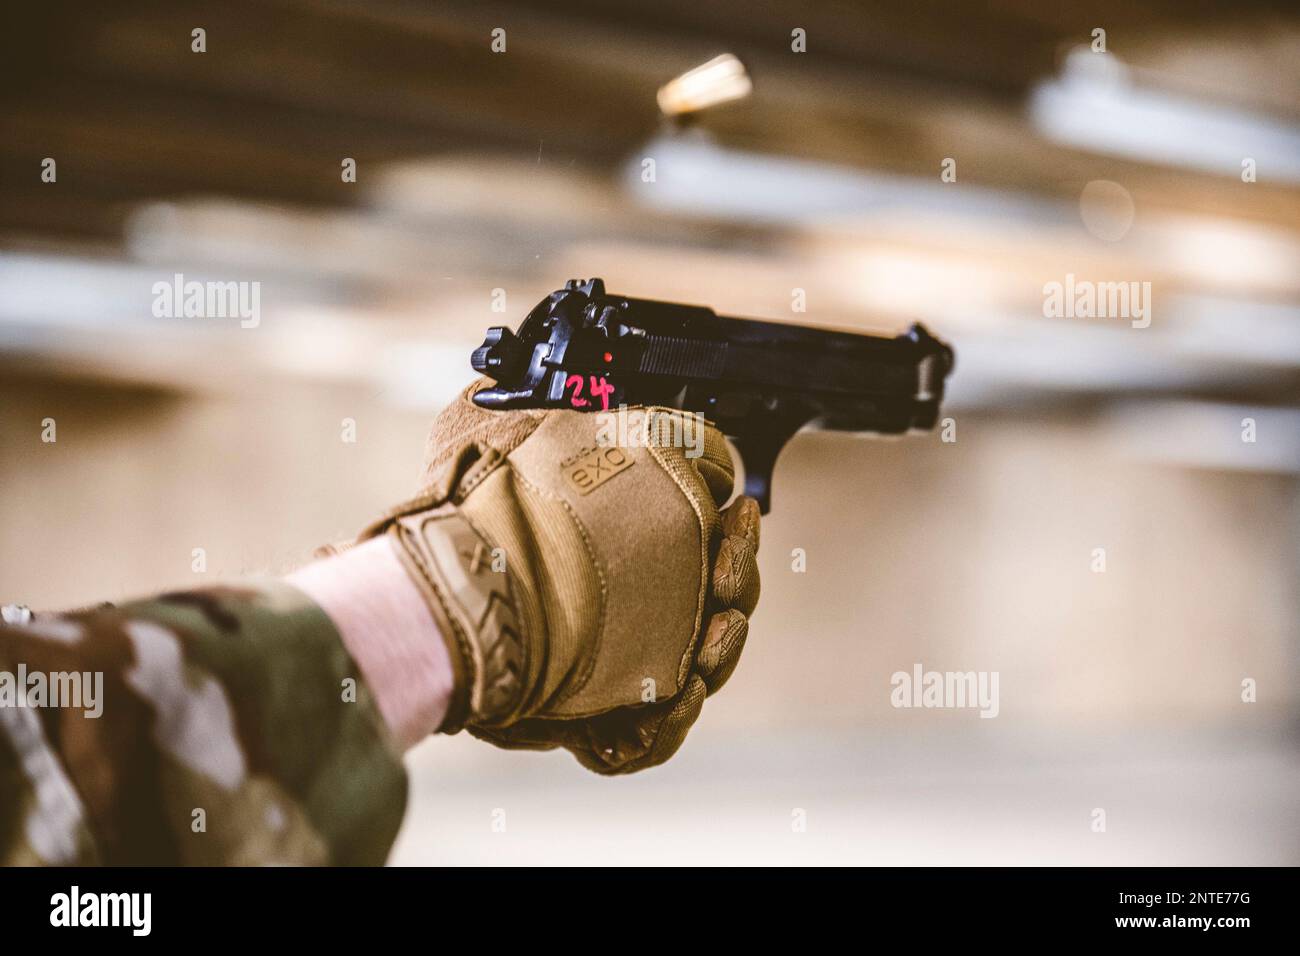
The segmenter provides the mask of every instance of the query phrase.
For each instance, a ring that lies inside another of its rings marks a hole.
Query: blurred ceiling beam
[[[1162,2],[1043,5],[1021,0],[995,5],[941,2],[844,4],[821,0],[789,9],[730,0],[710,4],[673,0],[642,8],[583,0],[520,4],[236,0],[195,10],[153,0],[124,6],[82,2],[21,7],[11,15],[20,55],[6,63],[6,95],[17,101],[0,118],[0,231],[113,237],[123,225],[127,206],[142,199],[210,194],[307,204],[348,205],[356,192],[338,181],[341,156],[358,158],[364,176],[383,160],[473,152],[537,151],[538,162],[606,169],[640,149],[657,128],[653,95],[658,83],[723,47],[744,55],[756,82],[751,100],[707,116],[707,126],[727,145],[937,178],[941,158],[959,156],[962,180],[1054,194],[1077,192],[1093,175],[1096,159],[1084,152],[1044,143],[1025,120],[1022,103],[1031,85],[1054,71],[1064,49],[1086,40],[1093,24],[1107,27],[1110,47],[1140,70],[1169,64],[1167,36],[1203,37],[1206,49],[1226,25],[1238,44],[1269,35],[1284,9],[1270,2],[1220,5]],[[1139,203],[1162,209],[1194,204],[1203,211],[1289,225],[1300,220],[1300,190],[1259,183],[1247,191],[1230,175],[1218,177],[1131,162],[1114,164]],[[1297,71],[1280,40],[1238,66],[1228,91],[1277,90]],[[61,159],[58,191],[39,183],[39,160],[49,154]],[[487,47],[491,28],[508,27],[509,53],[495,57]],[[792,26],[808,29],[811,53],[800,56],[788,51]],[[199,24],[209,31],[209,53],[191,54],[188,31]]]

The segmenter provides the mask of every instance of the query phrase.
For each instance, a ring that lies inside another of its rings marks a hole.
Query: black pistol
[[[661,405],[702,414],[735,442],[745,467],[745,493],[757,499],[764,514],[769,511],[772,468],[782,447],[805,424],[836,430],[890,434],[932,429],[938,418],[945,382],[954,365],[954,351],[916,323],[904,334],[889,338],[723,316],[706,307],[624,297],[607,293],[602,279],[572,280],[537,305],[515,333],[503,326],[492,327],[470,359],[474,369],[497,383],[474,394],[476,404],[489,409],[562,408],[601,412],[627,405]]]

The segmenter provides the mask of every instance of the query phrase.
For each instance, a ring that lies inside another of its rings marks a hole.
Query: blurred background
[[[464,737],[431,740],[412,753],[413,799],[393,863],[1300,864],[1300,16],[1285,2],[777,2],[535,3],[138,0],[128,4],[46,2],[9,10],[0,123],[0,599],[51,609],[289,569],[412,490],[429,417],[471,378],[467,356],[489,324],[512,324],[567,278],[601,275],[614,292],[709,305],[724,313],[887,333],[919,319],[957,348],[947,432],[886,441],[817,432],[798,435],[779,460],[760,558],[765,591],[740,669],[671,764],[627,779],[599,780],[562,754],[506,754]],[[999,673],[1000,713],[892,708],[890,676],[913,668]],[[1068,280],[1150,283],[1149,322],[1045,316],[1045,286]],[[184,280],[260,283],[260,319],[155,317],[154,283]],[[675,77],[726,52],[741,58],[748,77],[712,75],[660,90]]]

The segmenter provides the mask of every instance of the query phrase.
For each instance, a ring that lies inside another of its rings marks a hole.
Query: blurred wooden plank
[[[758,81],[753,99],[705,118],[724,144],[932,178],[946,155],[959,158],[962,181],[1067,196],[1098,176],[1120,177],[1143,205],[1245,218],[1290,227],[1300,219],[1300,191],[1262,181],[1246,189],[1232,179],[1093,156],[1045,142],[1025,121],[1020,99],[1030,83],[1053,69],[1061,45],[1086,38],[1089,23],[1104,21],[1117,48],[1137,50],[1177,27],[1181,36],[1229,22],[1238,33],[1278,15],[1274,4],[1118,3],[1056,5],[1050,11],[1024,0],[993,4],[816,2],[790,8],[728,0],[710,4],[669,0],[645,9],[587,0],[501,4],[234,0],[196,12],[153,0],[128,6],[76,3],[18,9],[12,19],[20,56],[6,65],[8,107],[0,127],[0,229],[40,228],[40,203],[50,200],[50,230],[78,229],[74,201],[86,203],[85,232],[104,235],[121,216],[114,207],[150,198],[210,194],[312,205],[348,205],[358,194],[338,181],[338,160],[351,155],[366,169],[383,160],[454,153],[532,154],[550,163],[608,169],[636,154],[658,125],[652,101],[656,83],[721,45],[745,54]],[[58,199],[36,179],[40,157],[56,154],[61,163]],[[787,49],[791,24],[809,29],[810,52],[800,57]],[[508,27],[508,53],[494,56],[487,47],[493,24]],[[200,21],[208,32],[209,53],[190,53],[188,31]]]

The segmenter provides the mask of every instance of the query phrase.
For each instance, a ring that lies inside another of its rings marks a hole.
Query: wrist
[[[375,699],[376,706],[399,745],[405,750],[441,727],[456,690],[456,671],[435,618],[419,589],[411,579],[390,538],[382,536],[364,542],[344,552],[309,564],[288,576],[287,581],[307,594],[330,618]]]

